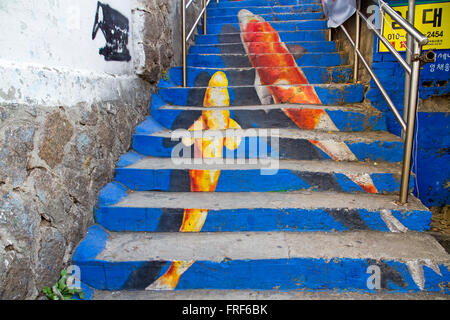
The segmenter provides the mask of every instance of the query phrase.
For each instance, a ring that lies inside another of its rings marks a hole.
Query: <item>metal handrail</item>
[[[182,0],[182,63],[183,67],[182,74],[182,81],[183,87],[187,87],[187,43],[196,29],[198,24],[203,16],[203,34],[206,34],[207,30],[207,7],[211,0],[201,0],[203,4],[203,8],[189,32],[186,37],[186,11],[195,0],[190,0],[186,5],[186,0]],[[216,3],[219,3],[219,0],[216,0]]]
[[[382,0],[374,0],[372,1],[377,2],[381,9],[382,9],[387,13],[389,14],[391,18],[397,22],[406,32],[412,36],[414,40],[418,41],[421,46],[426,45],[428,42],[428,38],[417,29],[411,23],[406,20],[400,15],[391,7]],[[415,1],[411,2],[414,3]]]
[[[403,204],[407,203],[409,188],[409,183],[411,172],[411,164],[414,140],[418,96],[419,80],[421,63],[427,60],[422,56],[422,46],[428,43],[428,38],[402,17],[391,7],[381,0],[372,0],[379,5],[381,11],[386,13],[402,27],[407,32],[407,46],[412,47],[412,53],[407,53],[406,60],[394,49],[387,39],[383,36],[360,10],[361,4],[359,0],[356,12],[356,44],[352,39],[345,27],[342,24],[340,27],[353,47],[355,52],[354,81],[357,82],[358,76],[358,63],[360,59],[377,86],[391,110],[403,129],[402,134],[404,141],[404,150],[402,164],[402,171],[399,202]],[[404,113],[402,117],[379,80],[359,50],[360,30],[360,21],[361,17],[367,23],[368,27],[372,30],[399,62],[405,70],[405,84]],[[409,20],[412,22],[415,0],[409,0]]]

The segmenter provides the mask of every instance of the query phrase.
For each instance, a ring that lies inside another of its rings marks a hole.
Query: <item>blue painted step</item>
[[[260,192],[304,190],[361,193],[367,192],[350,179],[349,175],[357,175],[370,177],[374,184],[378,193],[395,193],[399,191],[400,173],[400,167],[391,163],[377,164],[377,166],[365,163],[337,163],[329,160],[323,163],[315,161],[281,161],[277,163],[277,170],[265,170],[270,164],[265,165],[256,163],[255,164],[215,165],[202,164],[178,165],[173,163],[172,159],[144,157],[133,152],[122,155],[117,168],[115,180],[132,190],[139,191],[190,191],[189,174],[189,170],[220,170],[220,176],[215,192]],[[139,159],[134,163],[130,163],[130,159]],[[412,177],[411,189],[414,185]],[[124,161],[127,165],[121,165]]]
[[[329,160],[335,151],[339,156],[340,161],[377,161],[400,162],[403,155],[403,142],[396,136],[382,132],[360,132],[357,137],[351,133],[341,132],[331,133],[305,130],[285,129],[248,129],[246,130],[227,130],[214,133],[210,132],[208,137],[221,137],[240,138],[239,146],[233,151],[223,147],[223,158],[234,159],[243,158],[250,159],[271,157],[273,158],[299,160]],[[155,130],[153,125],[154,121],[150,117],[136,128],[136,133],[133,137],[133,149],[141,154],[154,157],[174,157],[189,158],[194,157],[194,146],[185,146],[181,141],[181,134],[187,134],[187,132],[179,132]],[[316,142],[324,144],[331,144],[335,150],[329,155],[316,146]],[[199,139],[200,134],[209,134],[197,131],[193,137]],[[351,151],[343,151],[344,146],[338,143],[344,143]]]
[[[306,31],[282,31],[277,33],[279,36],[282,42],[305,41],[326,41],[326,30],[308,30]],[[195,37],[196,44],[212,44],[235,43],[241,43],[241,34],[237,33],[226,33],[224,34],[215,34],[199,35]],[[258,33],[252,33],[258,36],[258,34],[264,35],[264,33]]]
[[[183,217],[184,209],[198,206],[208,211],[208,215],[200,232],[228,232],[251,231],[267,232],[276,231],[303,232],[371,230],[385,232],[391,231],[393,224],[405,230],[424,231],[428,230],[432,213],[417,200],[412,200],[407,207],[400,208],[394,204],[395,196],[389,195],[357,194],[327,192],[328,197],[340,198],[330,203],[323,199],[324,192],[282,192],[234,193],[150,192],[132,192],[116,182],[108,184],[101,192],[96,212],[96,221],[103,227],[111,231],[179,232]]]
[[[207,75],[211,76],[218,71],[226,73],[228,80],[229,86],[251,86],[255,84],[256,68],[211,68],[189,67],[187,69],[187,87],[205,86],[201,79],[202,79]],[[316,67],[307,66],[301,68],[307,79],[310,84],[344,83],[350,82],[353,76],[353,69],[348,66]],[[182,85],[182,71],[181,67],[172,67],[169,72],[168,78],[167,80],[161,79],[158,86],[161,88],[168,88]],[[280,68],[260,68],[259,70],[266,71],[274,74],[278,74],[284,70]]]
[[[190,47],[189,53],[194,54],[194,53],[201,54],[222,54],[231,53],[246,54],[245,50],[241,42],[233,44],[234,43],[227,44],[205,45],[195,45]],[[308,42],[291,42],[285,43],[288,48],[295,48],[296,46],[300,46],[304,48],[308,52],[325,52],[329,53],[337,51],[337,46],[336,42],[328,41],[310,41]],[[272,48],[267,48],[267,46],[264,42],[258,46],[257,42],[252,44],[253,47],[259,47],[262,49],[259,53],[275,53]]]
[[[151,234],[109,233],[97,226],[92,226],[86,238],[77,249],[73,257],[73,263],[80,267],[82,281],[93,288],[107,290],[131,290],[144,289],[151,285],[166,272],[173,261],[195,261],[190,267],[185,269],[175,286],[174,290],[197,289],[225,289],[282,290],[333,290],[374,292],[440,292],[449,295],[449,289],[445,284],[449,282],[448,256],[436,247],[437,243],[430,237],[421,238],[414,234],[363,234],[356,232],[334,234],[318,233],[311,234],[301,233],[263,233],[242,233],[226,234],[212,238],[205,234],[179,234],[171,239],[164,235]],[[368,279],[374,266],[381,272],[381,281],[379,290],[369,288]],[[331,255],[329,247],[341,253],[339,257]]]
[[[273,54],[256,54],[252,55],[240,54],[187,54],[187,65],[193,67],[216,68],[247,68],[252,67],[251,58],[258,59],[256,63],[261,60],[261,65],[255,65],[255,67],[271,67],[271,65],[262,64],[265,63],[273,57],[281,57],[285,55],[279,53]],[[347,63],[347,58],[344,54],[336,53],[320,53],[316,52],[314,53],[307,53],[300,57],[295,59],[297,65],[301,67],[304,66],[321,66],[325,67],[342,65]],[[284,54],[287,56],[291,56],[290,52],[289,54]]]
[[[294,31],[317,30],[327,29],[327,20],[301,20],[299,21],[274,21],[269,24],[277,31]],[[240,27],[238,23],[234,23],[216,24],[215,23],[207,25],[207,34],[220,34],[232,27],[239,31]],[[255,27],[259,23],[254,23]],[[260,25],[266,25],[264,23]]]
[[[364,88],[362,84],[323,84],[301,85],[296,84],[291,86],[283,85],[277,85],[277,88],[284,88],[288,89],[294,87],[300,92],[302,86],[308,86],[313,87],[322,104],[349,104],[362,102],[364,98]],[[187,88],[177,87],[171,88],[159,88],[159,94],[162,99],[168,103],[174,105],[197,106],[202,106],[206,88],[196,87]],[[255,86],[243,86],[239,87],[227,87],[228,93],[230,97],[230,106],[256,105],[261,104],[260,100],[255,90],[265,90],[265,87],[259,87],[255,89]],[[206,87],[210,77],[203,79]],[[286,103],[291,103],[291,101],[286,101]]]
[[[374,131],[387,130],[385,115],[375,109],[364,109],[360,107],[352,106],[340,106],[286,105],[269,105],[267,106],[255,106],[228,108],[219,108],[222,110],[229,110],[230,118],[235,120],[239,124],[242,129],[257,128],[297,128],[296,124],[284,113],[282,109],[306,110],[324,110],[328,115],[337,129],[329,128],[325,130],[336,131],[363,131],[372,130]],[[167,105],[158,95],[154,94],[151,106],[151,114],[153,118],[166,128],[170,129],[189,128],[194,120],[199,118],[204,110],[217,110],[217,108],[191,107],[177,106]]]
[[[291,13],[269,14],[259,14],[266,22],[276,21],[303,20],[308,20],[321,19],[325,18],[324,12],[305,12],[303,13]],[[224,23],[239,23],[237,15],[231,15],[229,16],[221,16],[207,17],[207,24]]]
[[[250,10],[254,14],[267,14],[294,13],[317,12],[322,12],[322,5],[315,3],[312,4],[304,4],[288,6],[278,6],[274,7],[266,6],[249,6],[244,9]],[[237,15],[242,8],[238,7],[225,7],[221,8],[207,8],[207,15],[211,18],[215,16],[224,16]]]

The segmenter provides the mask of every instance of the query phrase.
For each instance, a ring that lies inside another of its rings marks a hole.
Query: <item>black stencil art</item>
[[[94,40],[99,29],[102,31],[106,41],[105,47],[99,49],[99,54],[104,56],[106,61],[130,61],[131,57],[127,46],[128,42],[129,24],[128,18],[123,15],[118,11],[110,7],[109,5],[98,2],[92,34],[92,39]]]

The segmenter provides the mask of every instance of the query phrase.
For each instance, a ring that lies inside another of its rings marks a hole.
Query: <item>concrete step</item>
[[[309,3],[305,4],[294,5],[284,6],[245,6],[245,10],[246,9],[250,10],[253,14],[266,14],[295,13],[318,12],[322,12],[322,8],[321,4],[317,3]],[[216,8],[212,7],[208,7],[207,11],[207,15],[211,18],[217,16],[224,16],[237,15],[242,8],[242,7],[232,7],[227,6],[227,7]]]
[[[219,114],[227,114],[230,118],[237,122],[242,129],[257,128],[298,128],[298,125],[290,117],[306,121],[305,119],[323,117],[329,119],[327,126],[323,120],[323,126],[320,125],[320,120],[314,130],[355,132],[372,130],[373,131],[380,131],[387,130],[386,121],[384,114],[372,107],[361,105],[347,105],[343,106],[333,105],[316,105],[286,104],[243,106],[223,107],[179,106],[169,105],[162,100],[158,95],[154,94],[152,100],[150,111],[153,118],[166,128],[174,130],[179,128],[183,129],[187,129],[206,112],[211,112]]]
[[[305,41],[326,41],[327,30],[307,30],[305,31],[291,31],[269,32],[259,32],[247,33],[254,38],[254,42],[279,42],[280,39],[282,42]],[[246,33],[241,33],[238,29],[232,28],[233,33],[210,34],[204,35],[198,35],[194,38],[197,45],[202,44],[213,44],[236,43],[242,42],[241,35],[245,37]],[[267,38],[267,41],[262,40]]]
[[[396,292],[439,292],[449,294],[449,288],[445,285],[450,279],[450,257],[440,245],[430,236],[412,232],[404,233],[388,233],[361,231],[337,233],[310,232],[304,233],[263,232],[203,233],[109,233],[98,226],[92,226],[73,256],[73,263],[81,268],[81,281],[96,289],[109,290],[142,290],[146,288],[161,290],[212,289],[243,290],[342,290],[368,292],[377,292],[368,288],[369,278],[373,272],[380,276],[380,289]]]
[[[356,193],[373,192],[386,194],[391,193],[398,193],[400,186],[401,168],[400,164],[384,163],[367,163],[323,161],[294,161],[269,159],[263,163],[256,161],[252,163],[235,163],[231,164],[221,163],[212,164],[201,161],[191,161],[179,164],[168,158],[161,158],[147,157],[131,152],[122,156],[116,169],[115,180],[130,189],[136,191],[190,191],[194,192],[211,191],[211,189],[191,189],[191,175],[204,173],[203,177],[196,180],[208,185],[209,173],[218,175],[217,185],[212,187],[214,192],[281,192],[302,190],[346,192]],[[372,180],[375,190],[370,189],[351,180],[351,178],[358,182],[357,177],[363,180]],[[411,177],[411,192],[414,185],[414,179]]]
[[[206,74],[210,77],[215,73],[219,71],[224,72],[228,79],[229,86],[253,86],[256,81],[256,75],[262,73],[269,74],[276,78],[283,77],[284,74],[290,74],[295,73],[297,68],[215,68],[187,67],[187,87],[203,86],[207,85],[206,78]],[[353,75],[353,69],[349,66],[315,67],[301,67],[301,69],[309,84],[346,83],[351,82]],[[172,67],[169,72],[167,80],[161,79],[158,86],[161,88],[173,87],[182,85],[182,67]]]
[[[238,43],[231,43],[211,45],[195,45],[190,47],[189,53],[194,54],[246,54],[243,44],[240,42]],[[291,53],[300,47],[304,48],[308,52],[327,52],[329,53],[337,51],[337,41],[297,42],[294,41],[285,43],[288,49]],[[261,42],[259,43],[255,42],[251,44],[259,53],[285,53],[285,51],[282,47],[283,43],[279,43],[273,42],[274,43]]]
[[[276,21],[304,20],[309,20],[322,19],[326,18],[323,12],[305,12],[301,13],[295,13],[263,14],[259,14],[264,20],[269,22]],[[232,15],[226,16],[222,15],[220,16],[207,17],[207,24],[235,23],[239,22],[238,15]]]
[[[295,5],[316,4],[320,4],[320,0],[245,0],[241,1],[219,1],[219,3],[215,2],[216,1],[211,1],[208,8],[215,8],[234,7],[238,7],[261,6],[291,6]]]
[[[327,290],[323,290],[315,292],[296,290],[283,291],[265,290],[195,290],[169,291],[147,290],[129,290],[117,291],[95,290],[92,300],[217,300],[256,300],[260,301],[268,300],[272,301],[277,300],[449,300],[450,296],[444,294],[424,292],[406,293],[397,293],[386,291],[380,289],[373,293],[354,292]],[[226,308],[223,311],[217,310],[216,314],[226,312]]]
[[[272,67],[272,68],[281,66],[280,65],[279,59],[284,61],[293,56],[296,64],[298,67],[309,66],[316,66],[324,67],[337,66],[347,64],[348,60],[346,54],[337,52],[335,53],[317,52],[301,54],[297,57],[289,53],[273,53],[251,54],[187,54],[187,65],[191,67],[216,68],[229,68]]]
[[[305,95],[311,91],[314,98],[320,100],[321,104],[350,104],[363,102],[364,96],[364,86],[361,84],[308,84],[302,85],[298,84],[288,85],[279,85],[265,86],[261,85],[243,86],[230,86],[226,87],[229,98],[229,102],[230,106],[245,105],[260,105],[263,98],[264,104],[272,104],[274,97],[283,103],[307,103],[311,99]],[[210,77],[206,73],[202,79],[197,79],[199,87],[176,87],[160,88],[158,93],[161,98],[168,103],[174,105],[199,106],[203,105],[206,91]],[[274,81],[278,81],[280,78],[273,77]]]
[[[228,232],[247,231],[264,232],[273,231],[306,232],[329,231],[372,230],[386,232],[405,232],[409,230],[421,232],[429,230],[431,212],[412,196],[407,206],[400,206],[395,203],[398,199],[397,195],[357,194],[337,192],[225,192],[182,192],[132,191],[117,182],[112,182],[103,188],[100,194],[95,215],[97,223],[111,231],[154,232],[180,232],[185,211],[199,209],[206,219],[198,232]]]
[[[271,21],[270,24],[274,30],[279,31],[294,31],[317,30],[323,30],[327,28],[327,21],[323,19],[319,20],[301,20],[279,21]],[[207,25],[207,34],[220,34],[224,32],[227,33],[230,28],[235,28],[240,33],[240,28],[239,23],[212,23]],[[267,24],[266,22],[256,22],[251,26],[256,30],[263,31]],[[200,28],[199,30],[201,31],[204,29]]]
[[[213,139],[214,143],[219,143],[220,139],[226,138],[227,147],[223,142],[216,146],[219,159],[265,159],[269,157],[276,159],[307,160],[317,160],[332,159],[336,161],[377,161],[400,162],[403,156],[403,141],[398,137],[388,133],[374,131],[353,133],[345,132],[326,132],[314,130],[284,129],[232,129],[195,131],[191,133],[185,130],[162,130],[154,125],[155,120],[149,117],[136,128],[136,132],[133,137],[133,149],[137,152],[147,156],[160,157],[171,157],[180,161],[199,156],[198,152],[194,150],[194,146],[201,141],[202,136],[206,139]],[[182,137],[186,138],[183,142]]]

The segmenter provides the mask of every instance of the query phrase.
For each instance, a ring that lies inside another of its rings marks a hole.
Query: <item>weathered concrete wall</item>
[[[79,0],[19,1],[1,0],[0,5],[0,26],[3,31],[0,35],[0,122],[0,299],[34,299],[43,286],[53,284],[92,220],[92,212],[100,189],[113,178],[114,168],[120,155],[128,150],[134,128],[147,115],[151,94],[163,71],[173,64],[173,38],[176,33],[173,20],[175,7],[173,0],[104,0],[99,3],[95,0]],[[95,20],[99,30],[93,34]]]
[[[135,48],[137,48],[136,67],[136,72],[149,82],[154,83],[158,81],[161,76],[162,72],[168,72],[170,66],[177,65],[181,65],[182,61],[181,51],[182,39],[181,9],[182,5],[182,1],[172,0],[133,0],[137,3],[133,8],[133,12],[137,31],[135,35]],[[187,32],[191,29],[202,8],[202,1],[194,1],[186,12],[186,26]],[[191,37],[191,44],[194,37]]]

